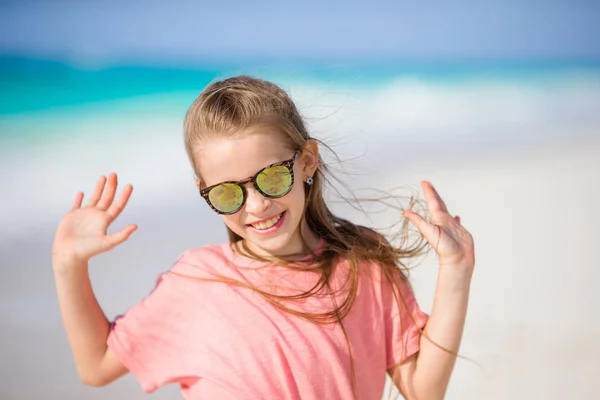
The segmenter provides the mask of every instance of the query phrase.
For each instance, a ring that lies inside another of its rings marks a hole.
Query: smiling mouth
[[[267,220],[252,224],[248,224],[251,226],[255,229],[258,230],[266,230],[272,227],[282,218],[283,214],[284,213],[281,213]]]

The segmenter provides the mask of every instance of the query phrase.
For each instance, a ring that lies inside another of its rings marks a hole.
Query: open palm
[[[52,249],[54,257],[66,257],[78,261],[88,261],[91,257],[109,250],[126,240],[138,226],[129,225],[117,232],[107,235],[107,230],[113,221],[120,215],[128,201],[133,189],[131,185],[126,185],[116,202],[115,197],[117,185],[117,176],[113,172],[108,179],[108,185],[106,185],[107,178],[103,176],[98,181],[90,200],[82,208],[83,193],[77,193],[72,208],[62,219],[56,233]]]
[[[431,183],[424,181],[421,184],[425,197],[431,220],[430,222],[425,221],[420,215],[411,211],[405,211],[404,215],[414,224],[433,247],[435,250],[440,265],[460,265],[470,269],[474,268],[475,260],[473,239],[471,235],[462,225],[458,216],[453,217],[449,212],[445,204]]]

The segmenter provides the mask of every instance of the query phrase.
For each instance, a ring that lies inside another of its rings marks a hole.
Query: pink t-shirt
[[[230,284],[201,280],[228,278],[257,285],[269,293],[296,294],[311,288],[318,282],[318,273],[264,264],[238,256],[227,243],[190,250],[182,254],[171,269],[160,277],[152,293],[114,321],[108,340],[109,346],[140,383],[144,391],[149,393],[168,383],[179,383],[185,399],[300,399],[305,400],[352,399],[350,355],[340,324],[320,325],[281,311],[250,289]],[[387,370],[418,351],[420,335],[419,328],[424,326],[428,316],[421,311],[409,286],[401,282],[401,290],[409,310],[400,312],[390,285],[374,264],[360,266],[357,296],[349,313],[343,321],[350,344],[354,364],[357,400],[378,400],[382,398]],[[307,299],[291,300],[284,304],[296,310],[315,312],[328,311],[334,309],[330,296],[321,291]],[[342,260],[336,264],[331,284],[334,289],[344,288],[348,261]],[[338,307],[347,296],[343,289],[336,297]],[[410,311],[416,324],[408,316]]]

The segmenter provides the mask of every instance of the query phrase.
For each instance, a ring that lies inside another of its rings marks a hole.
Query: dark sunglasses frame
[[[265,167],[258,171],[254,176],[242,181],[225,181],[200,190],[200,194],[211,208],[217,213],[223,215],[230,215],[236,213],[242,209],[247,199],[247,190],[245,186],[248,183],[252,182],[254,188],[266,198],[279,198],[284,196],[290,192],[294,183],[294,175],[293,166],[300,152],[298,150],[290,159],[272,164]],[[271,195],[263,192],[257,184],[257,178],[264,170],[277,166],[285,166],[289,170],[291,177],[290,187],[284,193],[277,195]],[[209,198],[209,194],[212,189],[223,184],[237,184],[242,190],[242,201],[240,205],[236,210],[229,212],[222,212],[214,207]]]

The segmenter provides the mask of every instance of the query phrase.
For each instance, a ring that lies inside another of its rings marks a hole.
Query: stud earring
[[[313,183],[313,179],[312,177],[308,177],[306,180],[306,182],[309,186],[310,185]]]

